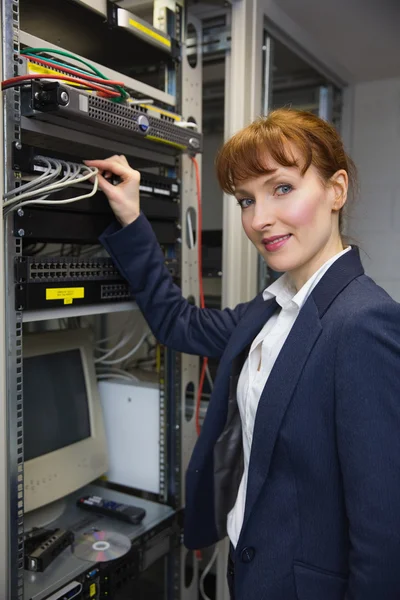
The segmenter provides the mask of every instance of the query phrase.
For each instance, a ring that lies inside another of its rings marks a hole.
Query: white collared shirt
[[[280,352],[301,309],[311,293],[326,272],[335,261],[352,248],[348,247],[330,259],[305,283],[297,293],[289,277],[286,273],[268,287],[263,293],[264,300],[275,298],[280,307],[266,323],[251,345],[248,357],[243,367],[238,381],[237,394],[237,399],[242,425],[242,435],[244,455],[244,470],[235,504],[228,515],[227,524],[228,535],[234,547],[236,547],[243,523],[250,456],[256,413],[262,392]]]

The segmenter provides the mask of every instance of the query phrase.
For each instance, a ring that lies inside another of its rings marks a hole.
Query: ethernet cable
[[[113,367],[114,368],[104,368],[103,371],[100,367],[96,372],[97,379],[108,379],[112,378],[121,379],[131,382],[140,382],[139,378],[132,374],[127,371]]]
[[[46,165],[46,169],[44,173],[38,177],[31,181],[23,185],[13,189],[4,194],[4,198],[8,198],[19,193],[24,192],[30,189],[40,187],[43,183],[47,183],[49,180],[52,181],[57,178],[57,177],[61,171],[61,164],[55,167],[55,163],[51,164],[52,160],[42,157],[38,157],[36,158]]]
[[[110,360],[104,360],[104,358],[101,360],[97,362],[99,362],[103,365],[110,365],[119,364],[123,362],[134,355],[140,348],[148,336],[150,332],[146,331],[142,336],[136,346],[123,356],[116,359]]]
[[[94,344],[95,349],[99,351],[99,352],[103,352],[105,353],[109,351],[109,348],[105,348],[101,347],[103,346],[112,340],[114,340],[120,336],[123,330],[124,331],[125,331],[129,328],[131,320],[130,316],[124,323],[121,329],[121,331],[114,332],[114,333],[104,338],[95,341],[95,346]]]
[[[40,156],[36,156],[34,160],[45,165],[45,169],[44,173],[35,179],[6,193],[4,197],[3,209],[5,215],[23,206],[32,204],[37,205],[50,205],[69,204],[75,202],[94,196],[98,189],[97,168],[88,167],[83,164],[74,163],[67,161]],[[55,193],[75,185],[83,183],[90,179],[93,179],[93,187],[89,192],[80,195],[65,199],[49,199],[50,193]],[[58,178],[63,173],[61,179]]]
[[[38,193],[42,194],[48,192],[57,191],[86,181],[96,175],[98,171],[96,168],[90,168],[83,164],[79,169],[87,172],[79,177],[74,174],[66,179],[64,176],[61,180],[45,186],[25,192],[21,194],[19,193],[22,188],[16,188],[12,191],[19,195],[15,197],[7,200],[2,205],[6,207],[22,200],[36,196]],[[63,163],[59,162],[59,167],[57,170],[57,174],[61,173]],[[56,201],[60,203],[64,201]]]
[[[136,383],[140,381],[137,377],[133,376],[126,375],[115,373],[109,372],[111,373],[100,373],[96,374],[96,377],[98,381],[105,380],[116,379],[120,379],[127,382],[132,382]]]
[[[92,190],[88,193],[70,198],[62,200],[58,200],[54,199],[50,200],[38,199],[34,199],[21,202],[12,206],[11,209],[6,209],[5,214],[7,214],[24,206],[29,205],[52,205],[69,204],[85,199],[92,197],[97,193],[98,187],[98,180],[96,176]],[[89,176],[93,176],[92,172]]]
[[[95,364],[99,363],[103,363],[103,362],[114,354],[128,343],[132,338],[136,332],[136,328],[133,328],[132,331],[124,335],[124,337],[112,348],[108,350],[98,350],[101,352],[105,352],[104,356],[95,359],[94,362]],[[118,361],[119,363],[119,358]]]
[[[210,600],[209,596],[206,593],[204,589],[204,582],[206,577],[211,569],[213,564],[216,560],[218,555],[219,549],[217,544],[216,543],[214,551],[211,557],[200,578],[199,583],[200,593],[203,600]]]

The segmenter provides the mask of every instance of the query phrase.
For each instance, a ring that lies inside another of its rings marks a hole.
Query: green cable
[[[53,49],[49,48],[27,48],[23,50],[23,53],[32,56],[33,59],[36,54],[44,53],[57,54],[80,62],[90,69],[94,74],[103,79],[107,81],[108,78],[95,67],[85,60],[80,58],[73,54],[66,51]],[[129,95],[123,87],[119,86],[113,86],[120,92],[121,96],[120,98],[113,98],[112,101],[120,102],[129,98]]]

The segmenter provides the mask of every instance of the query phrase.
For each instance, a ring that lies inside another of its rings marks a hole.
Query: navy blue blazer
[[[234,557],[236,600],[400,600],[400,307],[364,273],[356,248],[339,258],[325,274],[304,305],[284,345],[261,396],[256,416],[250,463],[244,522]],[[191,458],[186,479],[185,542],[187,548],[199,548],[213,544],[226,535],[226,517],[235,500],[243,466],[240,421],[236,401],[237,380],[251,342],[277,307],[275,300],[264,301],[262,295],[231,310],[200,309],[187,302],[165,268],[163,255],[144,215],[122,230],[115,223],[103,234],[102,241],[132,289],[139,306],[158,340],[180,352],[221,358],[205,422]]]

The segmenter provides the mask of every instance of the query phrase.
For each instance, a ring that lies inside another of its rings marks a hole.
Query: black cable
[[[17,82],[13,84],[2,85],[2,90],[4,91],[12,88],[21,87],[23,86],[32,84],[32,81],[34,80],[27,80],[25,81]]]

